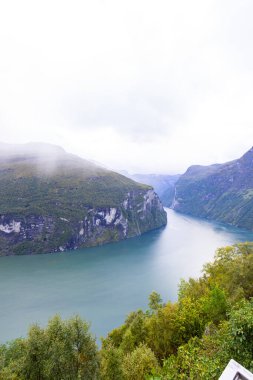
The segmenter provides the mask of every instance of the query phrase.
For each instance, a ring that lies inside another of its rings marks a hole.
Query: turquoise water
[[[199,275],[203,264],[211,260],[217,247],[234,243],[240,241],[253,240],[253,234],[247,231],[178,214],[168,209],[168,225],[163,229],[153,231],[142,236],[117,243],[89,249],[55,254],[0,258],[0,342],[21,336],[25,336],[29,324],[36,322],[45,325],[49,317],[57,313],[64,317],[68,317],[74,314],[79,314],[84,318],[91,322],[91,329],[98,337],[105,336],[108,331],[122,323],[129,312],[138,308],[147,308],[148,296],[154,289],[162,295],[164,300],[176,300],[178,284],[181,278],[195,277]]]

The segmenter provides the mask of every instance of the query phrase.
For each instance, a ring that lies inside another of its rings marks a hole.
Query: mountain
[[[98,245],[131,237],[162,226],[166,224],[166,214],[158,197],[152,187],[140,184],[117,173],[107,170],[79,157],[65,152],[61,147],[45,144],[28,144],[14,146],[0,143],[0,255],[17,254],[27,254],[60,251]]]
[[[162,202],[164,206],[169,207],[171,206],[174,196],[175,188],[175,184],[178,180],[180,176],[179,174],[173,175],[148,174],[130,174],[126,171],[121,172],[121,173],[130,178],[138,182],[152,186]]]
[[[253,231],[253,148],[252,148],[240,158],[233,161],[222,164],[216,164],[208,166],[192,166],[181,176],[176,184],[175,191],[175,195],[172,207],[177,211],[195,216],[202,217],[227,223],[248,229]]]

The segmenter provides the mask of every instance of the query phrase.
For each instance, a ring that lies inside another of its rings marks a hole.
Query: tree
[[[143,344],[142,344],[135,349],[135,350],[128,354],[124,357],[122,365],[123,369],[124,380],[143,380],[145,377],[145,375],[151,374],[152,371],[158,371],[159,366],[156,358],[154,354],[150,348]]]
[[[103,380],[122,380],[123,378],[123,372],[122,368],[123,354],[121,350],[113,346],[113,344],[109,343],[106,345],[107,346],[102,348],[101,353],[101,368],[100,372],[101,378]]]
[[[69,379],[78,379],[93,380],[98,377],[98,366],[99,362],[96,344],[94,339],[89,332],[89,326],[87,322],[81,320],[81,318],[77,316],[66,321],[64,321],[58,316],[56,316],[50,320],[48,326],[45,331],[48,353],[46,361],[46,372],[48,377],[56,380]]]
[[[46,371],[46,362],[48,355],[48,344],[45,333],[44,329],[40,328],[39,326],[35,324],[30,327],[27,340],[25,340],[25,352],[23,366],[21,374],[28,380],[47,380]]]
[[[251,371],[253,371],[253,299],[250,301],[242,300],[239,304],[234,307],[230,314],[229,320],[222,331],[222,352],[226,352],[232,357],[243,365]]]
[[[163,307],[158,309],[157,313],[150,316],[146,321],[147,335],[145,343],[150,347],[160,361],[171,354],[175,353],[178,344],[177,323],[178,305],[169,303]]]
[[[149,307],[152,313],[157,312],[162,306],[162,299],[159,293],[158,293],[154,291],[149,295]]]
[[[95,340],[91,335],[89,331],[89,325],[79,317],[74,317],[64,322],[59,316],[55,316],[49,322],[47,328],[42,328],[37,325],[32,325],[29,330],[27,338],[14,341],[10,344],[1,347],[0,354],[0,379],[23,380],[78,380],[76,379],[94,380],[98,378],[99,366],[99,359]]]
[[[24,366],[24,353],[26,349],[26,345],[24,339],[16,339],[8,343],[0,346],[0,380],[21,380],[25,379],[22,373]]]

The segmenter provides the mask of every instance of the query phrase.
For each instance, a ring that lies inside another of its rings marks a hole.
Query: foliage
[[[251,242],[228,247],[220,248],[217,252],[213,263],[206,264],[201,278],[180,282],[178,302],[163,304],[159,294],[153,291],[149,298],[149,311],[138,310],[129,314],[123,325],[111,331],[106,338],[102,340],[102,347],[98,356],[95,343],[88,331],[88,325],[77,317],[65,322],[58,316],[54,317],[44,329],[36,325],[31,326],[27,339],[18,339],[0,347],[0,380],[18,380],[96,379],[100,376],[101,380],[175,380],[213,380],[218,379],[231,357],[253,372],[253,291],[252,284],[253,262],[253,246]]]
[[[48,326],[44,329],[36,325],[31,326],[29,330],[27,339],[20,339],[1,347],[2,357],[1,363],[0,378],[4,376],[6,372],[12,374],[13,378],[28,380],[48,380],[53,379],[57,380],[72,379],[86,379],[95,380],[98,376],[99,360],[95,340],[90,336],[88,324],[77,317],[72,318],[66,321],[61,320],[60,316],[56,316],[49,321]]]
[[[253,371],[253,299],[247,301],[243,299],[232,311],[228,322],[225,326],[222,332],[223,336],[222,349],[223,352],[227,352],[230,356],[239,361],[251,371]]]
[[[119,349],[123,355],[131,355],[139,344],[144,344],[151,349],[159,363],[163,365],[163,369],[148,378],[153,379],[217,379],[229,361],[232,357],[248,368],[252,370],[253,356],[252,348],[253,344],[253,319],[252,302],[248,301],[253,295],[253,243],[244,243],[230,247],[226,247],[218,249],[213,263],[205,265],[203,276],[196,280],[182,281],[179,288],[178,302],[174,304],[170,303],[163,305],[160,297],[155,291],[150,295],[149,302],[150,309],[145,313],[140,311],[131,313],[121,327],[112,331],[103,342],[102,353],[109,342]],[[138,321],[137,329],[132,328],[136,323],[136,317]]]
[[[232,302],[236,302],[242,298],[250,299],[253,295],[253,243],[245,242],[247,243],[241,243],[234,246],[230,246],[218,249],[216,253],[214,262],[205,265],[204,269],[209,283],[216,284],[225,291]]]
[[[121,350],[115,347],[110,343],[109,343],[106,348],[101,351],[101,368],[100,372],[101,378],[103,380],[122,380],[123,378],[123,371],[122,366],[123,354]]]
[[[210,325],[207,332],[203,335],[201,339],[196,337],[189,340],[187,344],[180,346],[177,352],[177,355],[173,355],[164,361],[162,372],[159,378],[164,380],[183,379],[199,379],[214,380],[218,378],[230,359],[233,358],[252,371],[253,367],[253,301],[242,300],[231,312],[229,320],[224,322],[217,329]]]
[[[162,306],[162,299],[160,295],[156,292],[154,291],[150,294],[149,299],[149,309],[153,312],[155,312],[159,310]]]
[[[154,370],[158,370],[159,366],[156,358],[154,354],[150,348],[145,345],[141,344],[130,353],[124,356],[122,365],[123,371],[123,380],[130,380],[134,379],[137,380],[143,380],[145,375],[149,374]]]

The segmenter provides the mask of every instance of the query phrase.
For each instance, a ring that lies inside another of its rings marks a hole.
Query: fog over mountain
[[[9,143],[26,143],[30,141],[42,141],[62,146],[68,151],[88,159],[100,162],[112,169],[129,171],[133,173],[182,173],[191,164],[208,164],[227,161],[244,154],[253,138],[253,116],[252,112],[253,90],[253,52],[252,48],[253,28],[252,20],[253,4],[250,0],[167,1],[131,0],[127,2],[112,0],[95,0],[91,2],[48,0],[42,2],[10,0],[0,4],[0,140]]]
[[[150,186],[138,183],[112,171],[107,170],[93,163],[66,152],[58,146],[44,144],[6,145],[2,143],[0,158],[0,256],[5,255],[44,253],[51,252],[61,252],[67,250],[99,245],[132,237],[162,226],[166,224],[167,216],[158,197]]]

